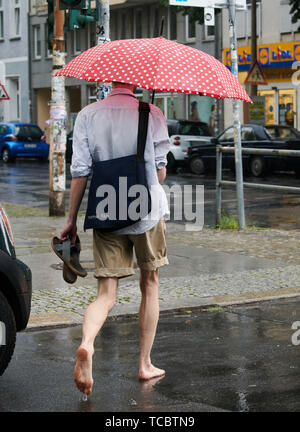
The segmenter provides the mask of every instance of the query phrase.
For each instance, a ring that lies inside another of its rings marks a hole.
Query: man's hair
[[[112,83],[112,87],[115,88],[119,87],[128,88],[132,88],[133,86],[134,90],[134,92],[137,87],[135,84],[125,83],[114,81]]]

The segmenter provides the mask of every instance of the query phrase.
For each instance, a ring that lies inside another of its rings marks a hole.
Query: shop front
[[[265,115],[265,124],[277,124],[293,126],[300,129],[300,113],[298,107],[298,87],[293,84],[292,78],[298,65],[294,63],[300,61],[300,42],[283,42],[272,44],[258,46],[258,60],[262,68],[268,83],[266,86],[258,86],[258,96],[264,97]],[[238,47],[239,77],[239,81],[244,84],[251,66],[251,46]],[[224,62],[226,66],[230,68],[231,62],[229,49],[224,49]]]
[[[215,99],[209,97],[196,95],[183,95],[183,96],[176,93],[157,93],[155,96],[155,103],[162,111],[167,119],[199,121],[209,124],[213,121],[216,104]]]

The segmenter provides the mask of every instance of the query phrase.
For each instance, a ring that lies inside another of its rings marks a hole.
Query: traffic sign
[[[256,60],[254,64],[253,64],[245,81],[245,84],[256,85],[268,85],[268,83],[265,75],[262,69],[257,60]]]
[[[229,4],[228,0],[169,0],[170,5],[177,6],[184,6],[199,7],[203,7],[226,8],[230,5]],[[247,9],[247,5],[246,0],[236,0],[236,8],[240,10],[245,10]]]
[[[215,11],[213,7],[206,7],[204,11],[204,22],[206,26],[215,26]]]
[[[3,85],[3,84],[0,83],[0,100],[8,100],[10,99]]]

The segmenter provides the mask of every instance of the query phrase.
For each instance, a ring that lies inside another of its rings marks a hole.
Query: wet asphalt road
[[[46,209],[48,208],[48,164],[33,160],[19,159],[16,163],[5,165],[0,160],[0,201],[31,206]],[[286,193],[245,189],[245,207],[247,223],[253,225],[264,227],[287,229],[300,229],[300,196]],[[167,186],[190,184],[194,185],[200,184],[205,186],[205,213],[204,221],[206,225],[215,225],[215,178],[213,174],[199,177],[186,173],[184,174],[169,175],[166,181]],[[262,179],[246,178],[245,181],[254,182],[261,182],[298,187],[300,182],[293,173],[279,173]],[[236,193],[234,188],[225,188],[223,192],[223,209],[237,218],[237,210]],[[68,165],[67,170],[67,202],[69,192],[70,178]],[[233,175],[225,170],[223,179],[234,180]],[[81,211],[85,211],[87,196],[86,192]]]
[[[94,360],[94,391],[87,402],[81,401],[79,392],[74,388],[73,379],[74,358],[81,336],[80,327],[19,333],[15,354],[10,366],[0,380],[0,411],[90,411],[107,412],[111,411],[142,412],[169,411],[173,412],[250,411],[300,411],[300,347],[292,344],[292,322],[300,320],[300,300],[290,299],[240,307],[227,308],[217,311],[205,311],[161,317],[152,356],[153,362],[167,371],[166,377],[156,382],[142,383],[137,380],[138,336],[136,320],[107,322],[97,339]]]

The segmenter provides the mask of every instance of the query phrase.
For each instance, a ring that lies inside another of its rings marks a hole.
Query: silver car
[[[170,138],[171,142],[171,148],[168,154],[168,164],[167,168],[169,173],[175,173],[178,167],[183,167],[185,164],[185,157],[189,146],[191,141],[195,143],[208,140],[206,139],[212,135],[208,126],[207,123],[184,120],[167,120],[167,124]]]

